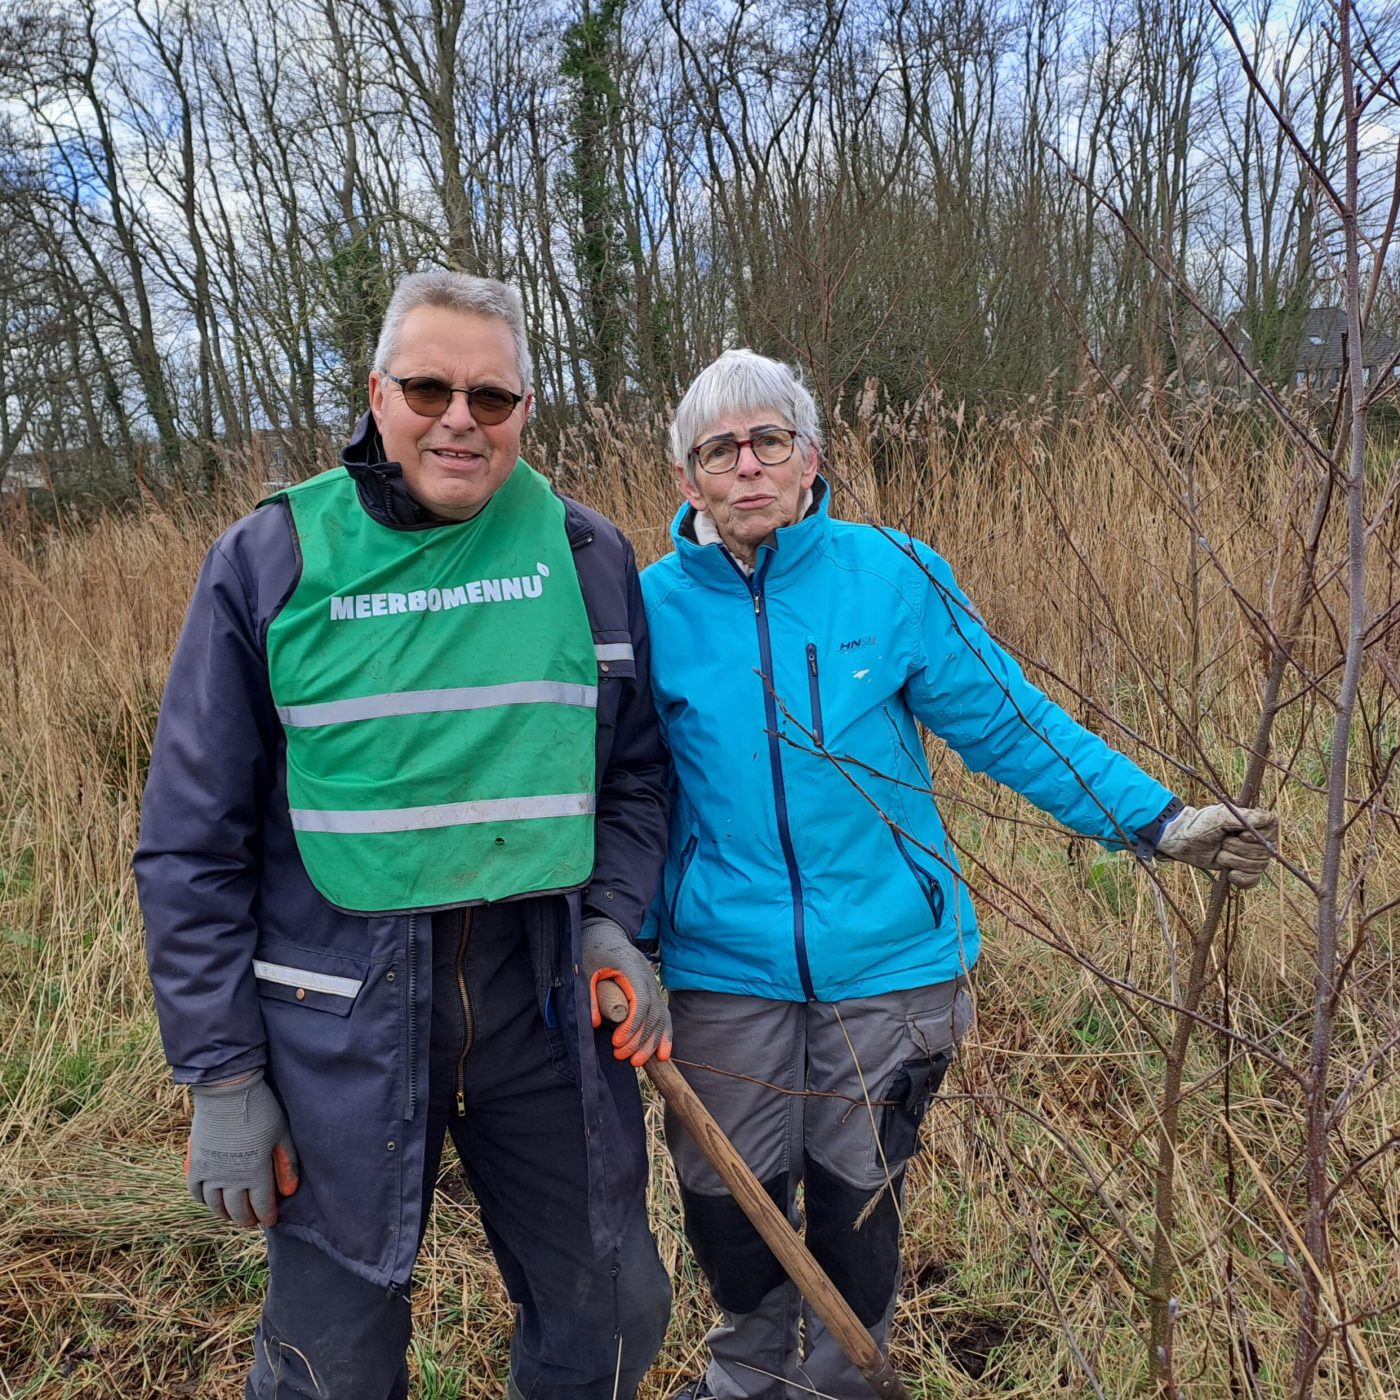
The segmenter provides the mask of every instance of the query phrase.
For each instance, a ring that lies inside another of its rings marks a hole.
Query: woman
[[[816,403],[790,367],[743,350],[726,353],[698,376],[679,405],[670,439],[684,502],[671,527],[676,550],[643,573],[655,697],[677,782],[667,869],[644,936],[659,936],[663,977],[670,994],[674,1052],[688,1079],[768,1190],[794,1220],[797,1185],[804,1185],[807,1246],[883,1346],[898,1287],[900,1193],[921,1120],[971,1016],[965,978],[980,948],[973,907],[933,800],[918,724],[927,725],[974,767],[1008,784],[1074,830],[1147,858],[1157,854],[1224,871],[1241,887],[1260,879],[1277,826],[1271,812],[1191,809],[1031,686],[986,630],[943,559],[919,540],[830,518]],[[693,1400],[817,1393],[856,1400],[868,1387],[814,1315],[805,1318],[805,1354],[798,1355],[800,1298],[690,1138],[668,1122],[690,1242],[723,1316],[709,1336],[709,1369],[682,1392]]]

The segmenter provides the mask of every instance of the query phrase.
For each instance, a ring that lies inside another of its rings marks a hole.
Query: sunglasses
[[[432,376],[416,376],[400,377],[382,370],[383,376],[398,385],[409,408],[415,413],[425,417],[439,417],[447,410],[455,393],[465,394],[473,419],[479,424],[490,426],[500,424],[510,417],[525,396],[497,386],[456,387]]]

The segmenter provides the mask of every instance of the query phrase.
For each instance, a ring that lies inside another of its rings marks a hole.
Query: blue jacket
[[[1076,722],[1030,683],[990,635],[937,552],[905,535],[830,518],[825,483],[817,479],[815,508],[760,547],[753,578],[747,578],[720,545],[696,543],[691,506],[682,507],[671,528],[676,550],[643,572],[642,581],[652,648],[652,684],[663,733],[672,753],[676,786],[669,856],[644,937],[659,936],[664,980],[671,989],[702,989],[782,999],[831,1001],[935,983],[965,972],[979,953],[974,909],[938,812],[916,719],[949,744],[970,767],[1009,785],[1069,827],[1112,846],[1148,849],[1173,794]]]
[[[316,893],[298,855],[285,789],[285,743],[269,688],[265,647],[268,625],[293,591],[300,565],[290,510],[276,500],[236,523],[217,540],[206,558],[171,667],[155,737],[134,868],[148,935],[148,960],[166,1054],[179,1083],[213,1082],[261,1065],[284,1104],[302,1167],[302,1187],[282,1203],[278,1227],[316,1244],[349,1269],[377,1284],[402,1286],[413,1267],[421,1217],[431,993],[431,914],[364,916],[342,913]],[[592,882],[584,891],[522,900],[540,1004],[563,1072],[579,1083],[587,1126],[595,1244],[606,1250],[645,1177],[645,1146],[635,1069],[612,1058],[606,1035],[591,1028],[586,981],[578,974],[581,913],[606,914],[635,935],[654,892],[663,856],[668,805],[666,767],[649,693],[647,636],[632,548],[612,523],[567,500],[565,522],[596,644],[612,646],[598,670],[596,856]],[[416,508],[367,415],[342,460],[358,483],[360,506],[385,525],[401,529],[438,528]],[[255,961],[304,973],[299,989],[257,972]],[[269,998],[283,1006],[264,1017]]]

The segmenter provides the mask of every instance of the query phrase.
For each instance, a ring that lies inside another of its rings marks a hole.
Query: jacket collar
[[[409,494],[399,462],[386,461],[383,442],[372,414],[366,411],[358,421],[341,455],[341,464],[355,482],[362,507],[378,523],[392,528],[410,531],[425,530],[454,524],[429,513]],[[575,549],[591,538],[593,523],[574,501],[561,496],[565,506],[565,529],[571,544]]]
[[[377,523],[401,530],[424,530],[451,523],[430,515],[409,493],[399,463],[386,461],[383,442],[372,414],[366,411],[356,424],[349,441],[341,453],[341,464],[355,482],[362,507]]]
[[[688,503],[681,506],[672,522],[671,531],[681,566],[689,577],[706,586],[749,593],[759,586],[770,587],[805,569],[816,558],[817,552],[830,530],[829,486],[819,474],[812,487],[813,502],[803,519],[775,530],[758,547],[753,576],[747,578],[721,543],[701,544],[695,530],[696,509]]]

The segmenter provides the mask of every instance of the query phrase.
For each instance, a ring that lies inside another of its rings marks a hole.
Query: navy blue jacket
[[[298,854],[285,792],[285,745],[269,686],[265,647],[268,626],[292,593],[301,565],[289,508],[276,500],[237,522],[216,541],[205,560],[171,667],[157,726],[134,866],[148,934],[148,959],[165,1051],[178,1083],[210,1083],[262,1065],[284,1104],[302,1165],[302,1187],[281,1205],[279,1224],[373,1282],[403,1286],[411,1273],[419,1235],[431,994],[431,915],[357,916],[335,909],[314,890]],[[599,663],[596,860],[587,890],[522,900],[542,1012],[563,1071],[580,1083],[589,1140],[593,1230],[600,1253],[613,1244],[622,1214],[645,1183],[645,1148],[635,1070],[612,1057],[605,1033],[591,1028],[586,983],[578,970],[581,915],[605,914],[636,936],[656,886],[665,851],[668,810],[666,758],[651,701],[647,631],[632,547],[612,522],[566,498],[566,525],[596,643],[631,643],[634,659]],[[341,459],[357,482],[361,506],[383,523],[406,529],[442,527],[416,507],[367,414]],[[260,968],[297,969],[300,986],[254,974]]]

